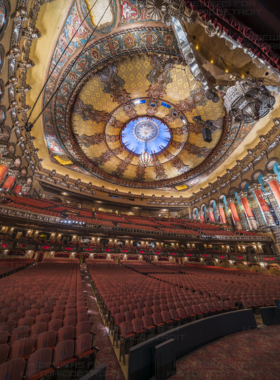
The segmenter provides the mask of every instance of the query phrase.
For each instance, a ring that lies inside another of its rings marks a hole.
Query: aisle
[[[85,264],[81,264],[80,268],[81,270],[82,284],[87,303],[89,307],[90,321],[94,323],[92,331],[95,333],[94,345],[100,349],[99,353],[97,355],[95,367],[97,367],[105,362],[107,366],[106,375],[106,380],[125,380],[125,376],[124,376],[113,347],[111,342],[107,328],[104,325],[100,314],[98,308],[91,285],[88,272]]]

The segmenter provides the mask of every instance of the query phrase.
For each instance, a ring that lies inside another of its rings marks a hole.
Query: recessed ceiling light
[[[64,196],[68,196],[69,194],[65,192],[60,193]]]

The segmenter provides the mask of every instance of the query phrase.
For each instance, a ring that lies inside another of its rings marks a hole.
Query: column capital
[[[242,191],[237,195],[241,198],[245,197],[246,199],[247,195],[247,192]]]
[[[254,191],[257,190],[261,190],[262,189],[262,185],[258,183],[254,183],[251,187],[250,185],[250,189]]]
[[[222,203],[218,203],[218,208],[224,208],[224,204]]]
[[[6,166],[11,167],[13,163],[13,158],[3,157],[1,157],[0,160],[0,165],[2,165]]]
[[[277,176],[278,178],[277,174],[273,173],[268,173],[267,175],[263,177],[263,180],[267,182],[269,182],[273,180],[277,180]]]
[[[208,207],[208,212],[214,212],[214,209],[212,207]]]
[[[228,202],[231,203],[235,203],[235,198],[228,198]]]

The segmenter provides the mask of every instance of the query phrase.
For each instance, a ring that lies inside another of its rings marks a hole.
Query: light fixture
[[[139,165],[143,167],[147,167],[151,165],[152,161],[152,157],[147,151],[147,145],[145,141],[145,151],[142,153],[141,154],[139,158]]]
[[[211,64],[215,63],[213,62],[215,61],[211,60]]]
[[[69,194],[65,192],[60,193],[64,196],[68,196]]]

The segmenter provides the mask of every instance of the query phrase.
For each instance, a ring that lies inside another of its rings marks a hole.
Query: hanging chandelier
[[[139,158],[139,165],[143,167],[147,167],[151,165],[153,160],[151,154],[150,155],[147,151],[147,144],[145,141],[145,151],[142,153],[141,154]]]
[[[145,151],[143,154],[142,152],[139,158],[139,165],[145,167],[147,167],[151,165],[152,163],[152,157],[149,153]]]

